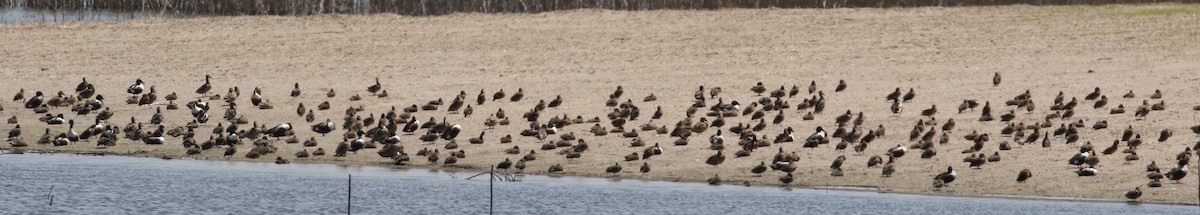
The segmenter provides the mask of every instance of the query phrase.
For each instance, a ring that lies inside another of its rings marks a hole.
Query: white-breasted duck
[[[953,170],[952,166],[948,166],[946,171],[941,173],[937,175],[933,178],[935,181],[940,181],[943,183],[948,185],[949,183],[954,181],[957,177],[957,173]]]
[[[25,107],[30,109],[39,107],[39,106],[43,105],[44,97],[43,93],[40,91],[36,91],[34,96],[29,99],[25,101]]]
[[[126,92],[132,94],[136,95],[141,94],[144,90],[145,87],[142,79],[136,79],[135,83],[132,85],[128,87]]]

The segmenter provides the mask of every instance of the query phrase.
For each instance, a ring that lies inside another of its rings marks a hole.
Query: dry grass
[[[651,10],[707,10],[745,8],[852,8],[871,7],[875,8],[904,7],[989,6],[1002,5],[1052,5],[1081,4],[1090,5],[1177,2],[1158,0],[1089,0],[1085,1],[1015,0],[994,0],[984,1],[962,0],[888,0],[884,1],[864,0],[793,0],[789,1],[767,0],[475,0],[433,1],[389,0],[235,0],[189,0],[167,1],[127,0],[0,0],[0,6],[13,5],[54,11],[99,10],[141,12],[155,14],[184,15],[306,15],[333,13],[350,14],[388,13],[419,16],[459,13],[536,13],[565,10],[584,9],[600,9],[638,11]],[[1131,15],[1173,13],[1177,11],[1144,11]]]

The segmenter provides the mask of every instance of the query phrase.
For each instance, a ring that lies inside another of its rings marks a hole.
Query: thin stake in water
[[[49,192],[47,196],[49,200],[49,207],[51,207],[53,206],[53,202],[54,198],[53,191],[54,185],[52,185]]]
[[[489,171],[490,177],[491,175],[489,182],[489,215],[495,213],[493,213],[494,203],[494,183],[496,176],[494,172],[495,168],[494,164],[491,168],[491,171]]]

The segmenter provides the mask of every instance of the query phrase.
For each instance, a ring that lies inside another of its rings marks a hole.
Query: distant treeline
[[[0,0],[0,6],[13,6],[31,9],[59,11],[100,10],[180,15],[304,15],[334,13],[348,14],[391,13],[418,16],[438,15],[467,12],[482,13],[535,13],[559,10],[582,9],[637,10],[710,10],[728,8],[833,8],[860,7],[909,7],[932,6],[977,6],[1021,4],[1040,5],[1143,3],[1175,2],[1180,3],[1196,3],[1200,0]]]

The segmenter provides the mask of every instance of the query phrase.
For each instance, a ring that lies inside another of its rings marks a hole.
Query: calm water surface
[[[470,180],[464,179],[478,173],[327,164],[300,164],[278,165],[272,163],[143,158],[112,156],[89,156],[62,154],[0,154],[0,214],[346,214],[347,174],[353,174],[353,214],[486,214],[488,210],[488,182],[483,177]],[[528,175],[519,182],[495,182],[495,211],[500,214],[960,214],[966,211],[977,214],[1200,214],[1200,208],[1192,206],[1008,199],[952,197],[804,189],[787,190],[769,187],[709,186],[704,184],[572,177],[552,177]],[[50,207],[47,195],[53,185],[54,205]]]
[[[33,10],[21,7],[0,7],[0,23],[37,22],[62,21],[100,21],[123,20],[152,17],[177,17],[173,14],[164,14],[141,12],[119,12],[99,10],[83,10],[63,11]]]

